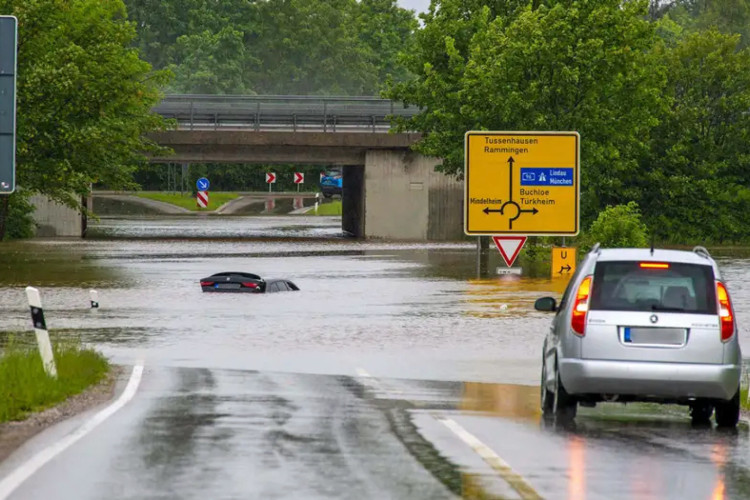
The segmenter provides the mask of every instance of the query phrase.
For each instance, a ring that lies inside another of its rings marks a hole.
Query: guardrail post
[[[296,132],[297,130],[297,117],[296,113],[292,115],[293,121],[293,131]]]
[[[327,132],[327,101],[324,101],[323,124],[324,132]]]
[[[57,373],[54,356],[47,329],[39,292],[36,288],[30,286],[25,289],[31,312],[32,321],[35,332],[39,350],[45,371],[49,377],[57,378]]]
[[[191,99],[190,104],[190,128],[191,132],[193,130],[194,118],[194,103]]]
[[[257,102],[256,106],[255,121],[255,132],[259,131],[260,127],[260,102]]]

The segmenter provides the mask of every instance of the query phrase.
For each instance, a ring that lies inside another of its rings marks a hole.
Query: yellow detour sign
[[[579,136],[577,132],[486,132],[470,131],[465,134],[465,195],[464,230],[467,235],[493,235],[510,234],[533,235],[576,235],[579,230],[579,213],[580,171],[579,164]]]
[[[576,249],[574,248],[552,247],[552,259],[551,274],[553,279],[563,277],[568,278],[575,272],[576,266]]]

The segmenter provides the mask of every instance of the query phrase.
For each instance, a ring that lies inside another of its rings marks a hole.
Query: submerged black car
[[[203,292],[224,292],[247,293],[269,293],[285,291],[296,291],[300,289],[292,282],[284,279],[264,279],[255,274],[242,272],[221,272],[200,280],[200,284]]]

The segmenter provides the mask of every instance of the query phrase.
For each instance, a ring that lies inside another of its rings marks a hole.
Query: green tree
[[[408,58],[410,70],[417,75],[413,80],[391,86],[388,96],[422,107],[424,112],[399,124],[402,129],[417,129],[425,135],[415,148],[424,154],[444,159],[440,169],[447,174],[463,176],[463,135],[468,130],[578,130],[582,138],[584,220],[591,220],[600,207],[640,197],[629,181],[637,172],[640,158],[647,153],[649,132],[656,123],[656,113],[661,103],[660,91],[664,78],[661,66],[650,50],[656,40],[654,26],[645,19],[648,4],[644,1],[594,0],[540,2],[539,7],[527,6],[496,14],[491,7],[495,2],[464,2],[457,0],[434,2],[430,13],[424,18],[425,26],[417,35],[417,50]],[[463,9],[467,3],[476,6],[468,15]]]
[[[149,110],[160,99],[159,87],[166,82],[167,73],[153,73],[149,65],[139,59],[137,50],[130,47],[135,35],[134,27],[125,19],[124,5],[118,0],[0,0],[0,12],[11,13],[19,18],[17,153],[17,180],[27,193],[38,192],[71,206],[79,206],[81,195],[87,193],[92,183],[102,182],[114,188],[132,185],[132,171],[144,158],[144,153],[158,148],[143,134],[164,126],[164,120]]]
[[[225,27],[217,33],[206,31],[196,34],[179,36],[171,50],[174,55],[173,60],[169,67],[175,76],[168,89],[177,92],[214,94],[251,93],[252,84],[246,71],[250,59],[245,53],[243,33],[230,27]]]
[[[644,247],[648,245],[648,230],[641,218],[641,214],[637,203],[632,201],[626,204],[614,206],[607,206],[592,223],[589,228],[579,239],[579,247],[582,253],[587,253],[594,244],[599,243],[605,248],[619,248],[624,247],[633,248]]]
[[[662,108],[659,125],[653,130],[650,155],[645,162],[640,182],[645,186],[642,207],[656,235],[661,239],[699,240],[705,238],[715,241],[728,241],[747,238],[750,227],[745,216],[750,206],[750,129],[750,49],[739,49],[740,35],[724,35],[715,30],[687,34],[672,48],[667,49],[660,55],[666,63],[668,78],[663,97],[669,105]]]
[[[725,34],[737,34],[741,36],[740,45],[746,48],[750,43],[750,0],[677,0],[668,3],[653,1],[652,6],[652,16],[656,18],[666,16],[672,19],[682,26],[691,31],[703,31],[711,29],[716,29]]]
[[[377,72],[376,76],[373,80],[372,91],[364,89],[371,93],[379,92],[383,84],[390,78],[396,81],[406,80],[410,75],[407,69],[401,62],[400,54],[412,52],[414,33],[418,27],[418,23],[412,12],[398,6],[396,0],[361,0],[357,7],[357,32],[359,40],[367,52],[368,59]]]

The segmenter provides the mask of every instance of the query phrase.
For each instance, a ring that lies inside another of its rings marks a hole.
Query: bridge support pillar
[[[355,165],[353,166],[346,166],[342,169],[343,175],[342,214],[342,227],[343,231],[356,238],[363,238],[365,234],[364,188],[365,176],[363,165]]]
[[[371,150],[366,152],[365,171],[365,235],[369,238],[376,238],[421,241],[441,241],[461,239],[463,234],[463,183],[433,170],[439,159],[425,157],[417,153],[401,150]]]
[[[82,237],[85,228],[83,216],[79,211],[70,208],[53,201],[42,195],[34,195],[29,199],[35,208],[33,216],[38,228],[37,227],[36,237],[74,237],[78,238]]]

